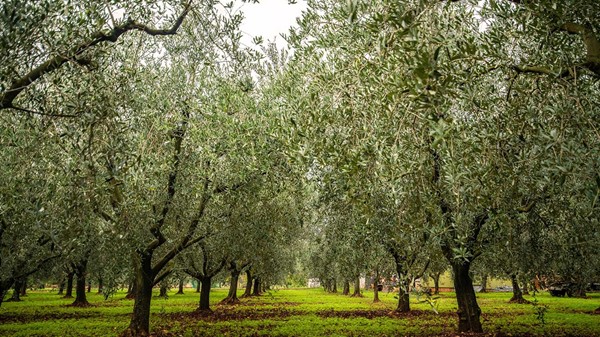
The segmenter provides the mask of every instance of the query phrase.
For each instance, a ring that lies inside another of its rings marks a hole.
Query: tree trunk
[[[26,277],[23,281],[20,292],[20,296],[22,297],[27,296],[27,279]]]
[[[470,262],[466,262],[462,263],[458,262],[453,262],[452,264],[454,284],[458,305],[458,311],[459,325],[458,327],[459,333],[466,332],[482,333],[483,331],[480,319],[481,311],[476,299],[476,297],[471,278],[469,274]]]
[[[210,293],[211,287],[212,277],[203,277],[200,281],[199,279],[199,284],[201,284],[199,307],[197,310],[210,312],[211,311],[210,306]]]
[[[92,284],[91,280],[88,280],[87,287],[87,292],[89,293],[91,292]]]
[[[488,278],[487,274],[483,274],[482,277],[481,288],[479,292],[482,293],[486,293],[488,292],[487,287],[487,282]]]
[[[151,264],[151,255],[140,254],[140,259],[139,264],[136,262],[136,280],[133,288],[135,292],[134,295],[135,300],[133,311],[129,327],[123,336],[130,336],[134,337],[143,336],[149,336],[149,326],[150,310],[154,277]]]
[[[379,282],[379,272],[377,269],[374,274],[375,276],[373,280],[373,285],[374,297],[373,302],[375,303],[380,302],[379,295],[379,288],[378,290]]]
[[[399,279],[398,305],[396,311],[399,312],[410,312],[410,281],[405,277]]]
[[[246,270],[246,285],[244,295],[243,293],[242,298],[248,297],[252,295],[252,292],[253,278],[250,270]]]
[[[344,280],[343,293],[341,294],[345,295],[349,295],[350,291],[350,284],[348,280]]]
[[[98,292],[96,293],[101,294],[103,293],[103,278],[101,277],[99,278],[98,279]]]
[[[229,289],[228,296],[221,302],[223,303],[230,304],[234,304],[239,303],[239,300],[237,296],[237,290],[239,278],[240,271],[233,269],[232,268],[231,273],[230,287]]]
[[[62,298],[73,298],[72,293],[73,288],[73,284],[74,272],[69,272],[67,275],[67,283],[65,296]]]
[[[362,292],[361,294],[360,283],[360,276],[357,276],[355,280],[354,287],[354,291],[352,295],[352,297],[363,297]]]
[[[333,280],[332,278],[331,285],[331,291],[332,293],[336,293],[338,292],[337,287],[337,282],[335,278]]]
[[[179,280],[178,289],[178,293],[177,291],[176,295],[183,295],[184,293],[184,278],[180,278]]]
[[[436,273],[433,275],[434,285],[434,294],[437,295],[439,294],[439,282],[441,274],[442,273]]]
[[[522,289],[523,295],[530,295],[529,290],[529,283],[527,279],[525,279],[522,283]]]
[[[3,280],[5,281],[0,280],[0,306],[1,306],[8,291],[12,286],[13,284],[13,280],[11,279],[7,280]]]
[[[518,283],[516,274],[512,274],[511,277],[511,281],[513,289],[513,295],[511,299],[508,301],[511,303],[521,303],[519,304],[529,303],[529,301],[528,301],[523,298],[523,294],[520,288]]]
[[[86,296],[86,283],[87,263],[87,259],[83,259],[75,268],[75,273],[77,277],[76,288],[76,298],[72,305],[75,306],[89,306]]]
[[[196,293],[200,293],[201,291],[201,280],[199,279],[197,279],[196,292]]]
[[[136,281],[134,279],[134,281],[130,283],[128,287],[128,291],[126,297],[126,299],[135,299],[135,297],[137,293],[136,285]]]
[[[59,285],[58,295],[63,295],[64,293],[65,283],[64,276],[59,282],[59,283],[58,287]]]
[[[19,280],[15,280],[13,287],[13,290],[12,297],[5,302],[19,302],[21,301],[20,296],[23,283],[23,281]]]
[[[252,296],[260,296],[261,290],[261,286],[260,288],[261,282],[259,277],[256,277],[254,282],[254,286]]]
[[[167,284],[161,284],[159,293],[158,297],[164,298],[168,298],[167,291],[168,293],[169,288]]]

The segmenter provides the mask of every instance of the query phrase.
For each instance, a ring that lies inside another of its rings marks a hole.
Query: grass
[[[443,293],[437,301],[437,315],[428,304],[412,296],[411,303],[412,313],[401,315],[393,312],[397,301],[391,293],[380,293],[381,303],[372,304],[372,293],[366,292],[364,298],[353,298],[337,294],[329,294],[320,289],[295,289],[275,290],[261,296],[242,300],[239,306],[219,306],[217,302],[226,296],[226,289],[215,289],[211,294],[211,305],[215,311],[212,316],[202,317],[193,314],[198,302],[198,294],[188,289],[185,295],[175,295],[174,291],[170,293],[168,299],[154,298],[152,302],[151,329],[158,336],[407,336],[453,336],[457,326],[456,301],[453,293]],[[73,301],[63,299],[54,292],[48,291],[29,292],[22,302],[3,303],[0,309],[0,336],[116,336],[127,327],[134,301],[124,299],[124,293],[119,293],[105,302],[102,296],[90,292],[88,300],[94,305],[88,308],[75,308],[67,306]],[[485,331],[490,335],[521,336],[600,336],[600,315],[592,313],[600,304],[600,293],[591,293],[589,299],[556,298],[544,293],[537,295],[538,303],[547,307],[544,325],[537,319],[534,306],[530,304],[509,304],[510,293],[478,294],[478,300],[483,312],[482,319]]]

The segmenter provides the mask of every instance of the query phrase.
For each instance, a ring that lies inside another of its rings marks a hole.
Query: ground
[[[413,311],[408,314],[398,314],[393,311],[397,302],[392,293],[380,293],[381,303],[372,304],[372,293],[367,292],[365,298],[353,298],[337,294],[329,294],[320,289],[285,289],[271,291],[261,296],[242,300],[241,304],[234,306],[217,305],[226,295],[226,289],[215,289],[211,294],[214,313],[210,315],[193,313],[198,303],[199,295],[189,288],[184,295],[175,295],[175,291],[170,292],[168,299],[154,298],[152,302],[151,331],[158,336],[437,336],[455,336],[457,322],[456,313],[456,301],[453,293],[444,293],[437,301],[437,314],[423,298],[412,297],[411,304]],[[72,301],[63,299],[54,292],[48,290],[31,292],[19,303],[3,303],[0,309],[0,336],[116,336],[127,327],[132,309],[133,301],[124,299],[124,293],[119,293],[106,301],[101,296],[90,292],[89,299],[93,305],[88,308],[76,308],[68,306]],[[600,306],[600,293],[591,293],[589,299],[555,298],[545,293],[537,295],[537,306],[532,304],[508,304],[511,293],[478,294],[484,328],[487,336],[600,336],[600,314],[593,311]],[[544,324],[538,314],[541,308],[548,308],[543,314]]]

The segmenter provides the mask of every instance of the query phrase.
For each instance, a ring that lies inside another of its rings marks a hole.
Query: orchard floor
[[[437,315],[429,304],[412,296],[411,301],[412,312],[408,314],[396,314],[393,310],[396,304],[393,293],[380,293],[381,303],[372,303],[372,292],[366,292],[364,298],[353,298],[339,294],[329,294],[320,289],[293,289],[275,290],[258,297],[243,299],[239,305],[233,306],[218,305],[218,301],[225,297],[226,289],[215,289],[211,294],[213,315],[203,316],[194,313],[199,295],[189,288],[183,296],[170,291],[168,299],[154,298],[152,302],[151,331],[155,336],[455,336],[457,320],[456,315],[456,301],[453,293],[444,293],[437,301]],[[133,301],[124,299],[124,293],[119,293],[105,301],[101,295],[90,293],[89,299],[93,306],[86,308],[77,308],[68,306],[73,300],[63,299],[52,291],[30,291],[22,302],[4,302],[0,308],[0,336],[116,336],[127,327],[132,309]],[[545,305],[544,324],[536,316],[536,306],[529,304],[509,304],[510,293],[478,294],[478,300],[483,312],[482,319],[487,336],[600,336],[600,314],[593,311],[600,306],[600,293],[590,293],[589,299],[555,298],[543,293],[537,296],[538,309]]]

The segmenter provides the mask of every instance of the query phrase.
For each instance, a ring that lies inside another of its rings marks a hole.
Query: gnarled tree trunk
[[[89,304],[86,297],[86,283],[87,263],[87,259],[82,259],[78,264],[74,266],[74,271],[77,277],[76,288],[76,298],[72,305],[75,306],[88,306]]]
[[[349,295],[350,291],[350,284],[348,280],[344,280],[343,290],[342,294],[345,295]]]
[[[235,263],[231,263],[230,274],[231,274],[229,291],[227,297],[220,303],[231,304],[235,304],[239,303],[239,300],[237,296],[237,290],[239,278],[240,271],[236,269],[238,268],[237,267]]]
[[[482,276],[481,289],[478,291],[481,293],[486,293],[488,292],[487,287],[487,282],[488,278],[487,274],[483,274]]]
[[[22,288],[23,281],[21,280],[15,280],[13,287],[13,292],[11,298],[10,298],[5,302],[20,302],[21,300],[20,296]]]
[[[453,261],[452,266],[454,277],[454,286],[457,298],[458,305],[459,327],[459,332],[474,332],[479,333],[483,332],[482,326],[480,320],[481,311],[476,299],[476,297],[471,278],[469,274],[470,262]]]
[[[149,336],[149,326],[150,308],[152,296],[152,291],[154,279],[151,263],[152,255],[140,254],[140,263],[136,265],[136,280],[133,288],[135,292],[134,295],[135,300],[132,317],[128,328],[123,335],[127,336],[144,336],[142,337]]]

